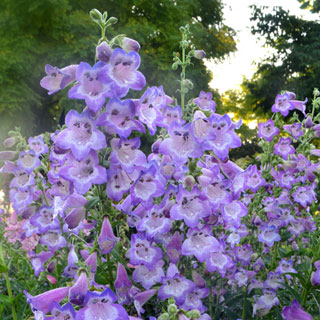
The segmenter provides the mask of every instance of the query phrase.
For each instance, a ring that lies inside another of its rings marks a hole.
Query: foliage
[[[128,1],[108,1],[96,0],[89,2],[81,0],[49,0],[41,1],[5,0],[0,2],[0,35],[1,39],[0,68],[0,138],[4,138],[9,129],[18,126],[22,127],[24,134],[29,135],[52,129],[54,125],[62,121],[68,110],[80,107],[77,102],[67,100],[65,94],[50,96],[39,86],[38,81],[44,74],[44,65],[48,63],[61,68],[66,65],[83,61],[93,62],[97,31],[89,21],[88,12],[93,6],[101,10],[107,10],[119,18],[122,24],[111,31],[111,36],[117,33],[123,33],[138,40],[142,46],[141,56],[144,62],[142,70],[147,76],[149,85],[163,84],[168,93],[173,94],[178,87],[175,74],[170,67],[171,57],[169,52],[178,51],[177,42],[179,35],[178,27],[189,22],[194,36],[193,43],[207,51],[207,57],[221,59],[230,52],[235,50],[234,31],[222,23],[222,4],[220,0],[203,1],[180,0],[146,1],[142,0]],[[198,95],[200,88],[207,89],[209,75],[201,62],[195,61],[196,69],[191,75],[194,85],[194,92]]]

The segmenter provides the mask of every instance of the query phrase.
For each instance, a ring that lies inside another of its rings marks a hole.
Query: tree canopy
[[[193,42],[197,49],[205,50],[208,58],[222,59],[229,53],[235,50],[234,31],[223,23],[223,6],[220,0],[166,0],[156,1],[136,0],[132,1],[98,0],[89,1],[79,0],[3,0],[0,4],[0,35],[1,39],[0,62],[0,138],[4,138],[9,130],[17,126],[21,126],[25,135],[37,134],[46,130],[51,130],[57,123],[62,113],[77,106],[78,101],[67,101],[65,91],[49,97],[46,92],[39,84],[41,78],[45,75],[44,68],[46,63],[59,67],[84,61],[94,61],[96,43],[99,37],[99,29],[90,21],[89,12],[93,7],[103,12],[108,11],[109,15],[117,17],[119,21],[111,31],[111,35],[121,32],[140,42],[142,48],[140,52],[142,61],[141,70],[145,75],[149,85],[163,85],[166,93],[173,95],[178,87],[178,73],[171,70],[172,52],[179,50],[178,43],[180,39],[179,26],[189,23],[193,34]],[[194,70],[190,71],[189,77],[194,83],[194,94],[198,95],[201,89],[208,90],[209,74],[201,61],[196,61]]]

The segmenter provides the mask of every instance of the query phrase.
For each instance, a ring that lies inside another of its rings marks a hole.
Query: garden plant
[[[218,319],[274,319],[299,320],[320,319],[320,249],[318,205],[320,168],[318,143],[320,136],[320,91],[316,88],[310,106],[307,99],[299,101],[292,92],[283,91],[276,96],[272,111],[272,118],[258,125],[259,144],[263,151],[249,167],[242,168],[229,159],[229,149],[241,148],[241,140],[236,132],[242,121],[233,122],[228,114],[221,115],[216,112],[212,94],[201,91],[198,97],[189,97],[188,92],[193,86],[186,73],[193,59],[204,59],[205,52],[192,46],[188,25],[181,27],[180,52],[174,53],[172,68],[181,70],[179,98],[166,96],[162,86],[145,88],[146,80],[140,70],[139,42],[121,35],[108,40],[108,28],[118,20],[94,9],[90,13],[92,20],[101,27],[101,37],[97,43],[95,61],[60,67],[45,65],[46,74],[39,84],[51,94],[68,89],[68,98],[83,100],[83,110],[70,110],[65,117],[65,124],[56,131],[25,139],[18,130],[11,131],[4,143],[7,150],[0,152],[1,167],[0,174],[6,197],[2,200],[0,222],[0,319],[114,320],[143,319],[155,320]],[[154,138],[150,150],[141,144],[141,139],[148,134]],[[136,99],[127,98],[134,90]]]

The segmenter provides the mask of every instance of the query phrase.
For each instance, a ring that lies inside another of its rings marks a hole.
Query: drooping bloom
[[[115,244],[118,239],[114,234],[110,223],[108,218],[106,216],[103,221],[103,222],[100,234],[98,238],[98,243],[102,254],[107,254],[111,252]]]
[[[70,287],[62,287],[60,288],[54,289],[43,293],[36,296],[32,296],[25,290],[24,292],[27,298],[27,301],[30,305],[33,312],[37,311],[41,311],[45,314],[49,312],[50,310],[50,306],[52,302],[57,302],[57,303],[64,299],[68,294]]]
[[[76,110],[71,110],[67,115],[65,121],[66,121],[67,129],[62,130],[56,137],[55,142],[58,147],[62,149],[71,149],[72,154],[74,155],[77,160],[82,160],[89,155],[90,150],[99,150],[106,147],[106,140],[104,135],[101,131],[97,129],[95,121],[91,116],[89,110],[85,111],[80,114]]]
[[[299,303],[295,298],[290,306],[285,306],[282,310],[282,315],[284,320],[312,320],[312,316],[308,313],[302,309],[301,305]]]
[[[125,267],[122,264],[118,263],[117,274],[117,276],[114,284],[116,289],[116,291],[118,298],[118,302],[121,304],[126,304],[130,303],[130,298],[129,291],[132,287],[132,283],[129,278],[126,271]]]
[[[50,91],[47,93],[50,95],[64,88],[75,80],[76,71],[78,67],[78,65],[71,65],[60,69],[56,67],[52,67],[52,66],[48,64],[45,66],[45,70],[47,74],[40,82],[40,85],[44,88]]]

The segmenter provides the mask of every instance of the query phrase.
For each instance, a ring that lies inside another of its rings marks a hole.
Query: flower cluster
[[[272,110],[275,114],[272,119],[260,124],[258,133],[264,153],[260,157],[260,164],[252,164],[244,170],[228,159],[229,149],[241,147],[241,141],[235,130],[241,126],[241,121],[234,123],[229,116],[216,113],[211,93],[202,92],[193,102],[196,106],[191,121],[186,123],[181,106],[172,104],[174,100],[166,95],[162,87],[149,87],[142,93],[140,99],[125,99],[129,90],[141,91],[145,86],[145,78],[140,71],[139,43],[127,38],[108,41],[101,41],[96,50],[97,63],[92,67],[85,62],[61,68],[46,66],[46,75],[40,84],[52,94],[71,85],[68,94],[69,98],[83,100],[86,108],[80,113],[72,109],[66,116],[64,128],[46,137],[46,144],[42,136],[30,138],[15,162],[7,160],[0,171],[12,174],[10,185],[10,199],[14,212],[6,224],[5,235],[9,242],[20,241],[27,252],[36,278],[45,272],[53,284],[57,279],[51,275],[59,263],[63,265],[60,283],[66,284],[34,296],[24,292],[36,319],[109,320],[138,319],[128,314],[140,317],[146,311],[143,307],[151,299],[159,301],[162,305],[170,298],[169,310],[178,319],[194,319],[207,320],[213,318],[212,297],[222,304],[227,298],[227,292],[244,291],[244,306],[250,294],[253,302],[252,316],[263,316],[279,305],[285,286],[296,285],[298,270],[302,264],[299,250],[306,245],[308,236],[317,229],[313,215],[317,208],[316,201],[319,165],[316,158],[320,153],[310,142],[320,136],[319,117],[314,115],[302,120],[295,114],[292,123],[286,124],[279,114],[285,117],[296,108],[305,115],[305,101],[296,101],[293,93],[285,93],[277,96]],[[295,299],[291,306],[284,307],[282,313],[284,319],[294,319],[294,313],[305,319],[312,318]],[[140,150],[140,135],[148,130],[152,136],[161,131],[148,156]],[[317,263],[311,280],[313,285],[320,284]],[[99,19],[107,25],[109,20],[101,15]],[[161,315],[161,308],[149,318]],[[247,312],[243,308],[243,319],[247,319]],[[164,313],[158,319],[166,319]]]

